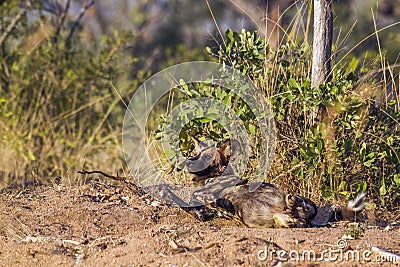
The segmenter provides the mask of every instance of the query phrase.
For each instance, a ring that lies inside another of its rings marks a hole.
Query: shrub
[[[226,34],[225,46],[220,46],[217,52],[207,49],[212,56],[217,57],[220,63],[232,66],[250,77],[268,99],[274,112],[278,140],[275,158],[272,168],[266,180],[279,185],[288,191],[310,196],[314,199],[323,198],[338,198],[342,195],[349,198],[362,191],[368,191],[372,199],[389,209],[398,207],[400,186],[399,179],[399,106],[395,99],[391,99],[379,102],[379,91],[386,90],[371,80],[358,80],[365,72],[357,73],[356,68],[358,61],[354,59],[344,66],[335,66],[330,81],[311,89],[310,76],[311,51],[307,44],[288,43],[280,46],[275,52],[254,32],[243,31],[239,33],[228,30]],[[257,159],[261,156],[258,150],[261,140],[259,136],[256,119],[244,103],[228,90],[204,83],[198,84],[182,84],[179,89],[182,102],[194,97],[211,97],[230,105],[244,123],[251,140],[254,154],[253,161],[249,164],[246,175],[251,179]],[[230,135],[216,121],[198,118],[186,124],[180,134],[181,148],[187,153],[192,149],[186,132],[190,131],[204,139],[210,138],[219,143]],[[163,120],[158,131],[160,134],[161,128],[168,129],[168,120]],[[367,96],[359,93],[363,88],[371,93]],[[319,113],[316,120],[313,114],[316,109]],[[169,157],[174,157],[175,153],[170,153]]]
[[[121,167],[122,152],[114,144],[120,144],[120,130],[122,123],[123,107],[110,82],[120,77],[127,71],[126,65],[134,58],[123,53],[124,46],[130,39],[129,35],[121,33],[103,37],[99,43],[95,40],[85,40],[79,21],[72,20],[67,16],[63,21],[62,16],[43,15],[38,2],[34,9],[28,2],[11,1],[1,4],[1,27],[5,29],[15,22],[9,36],[1,43],[0,94],[0,151],[2,158],[0,173],[4,183],[28,184],[34,181],[44,182],[57,175],[64,175],[70,172],[74,174],[68,178],[74,178],[77,169],[84,167],[92,168],[103,166],[114,168]],[[23,8],[27,10],[19,22],[16,18]],[[120,89],[123,97],[128,91],[122,85]]]

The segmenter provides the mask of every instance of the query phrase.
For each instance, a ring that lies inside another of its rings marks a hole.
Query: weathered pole
[[[331,67],[331,54],[333,30],[332,0],[314,0],[314,25],[313,48],[312,67],[311,80],[311,84],[312,88],[314,88],[325,82],[329,81],[330,77]],[[318,111],[317,109],[313,111],[312,118],[315,123],[322,118],[317,118]]]
[[[332,9],[332,0],[314,0],[314,34],[313,41],[312,76],[312,87],[317,86],[322,83],[328,80],[331,69],[331,56],[332,38],[333,32]]]

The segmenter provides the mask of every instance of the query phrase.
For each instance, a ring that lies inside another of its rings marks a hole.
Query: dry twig
[[[81,170],[83,171],[78,171],[78,173],[83,174],[99,174],[103,175],[103,176],[122,183],[123,184],[129,189],[133,191],[140,196],[145,194],[145,192],[137,185],[129,180],[130,177],[121,177],[117,172],[117,175],[115,176],[108,174],[102,171],[97,170],[91,171]]]

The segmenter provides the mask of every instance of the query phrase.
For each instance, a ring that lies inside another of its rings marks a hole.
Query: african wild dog
[[[185,161],[188,170],[192,175],[193,184],[207,187],[209,184],[213,184],[213,194],[215,197],[217,206],[239,217],[243,223],[249,227],[261,227],[265,228],[274,227],[299,227],[322,226],[338,219],[343,219],[353,221],[359,219],[358,215],[364,208],[365,194],[359,195],[354,201],[350,201],[346,207],[340,209],[336,209],[331,206],[317,207],[315,203],[309,199],[298,195],[287,194],[282,190],[270,183],[262,182],[255,191],[250,192],[247,180],[236,178],[235,184],[223,183],[234,175],[233,170],[229,164],[231,156],[232,145],[229,139],[217,147],[212,147],[207,145],[191,135],[191,137],[195,145],[195,156],[189,158]],[[226,187],[218,186],[218,184],[227,185]]]
[[[230,175],[234,175],[233,169],[229,165],[231,154],[231,150],[233,150],[230,140],[227,140],[217,147],[209,146],[203,142],[200,141],[191,134],[189,134],[195,146],[194,153],[196,154],[192,157],[188,158],[185,162],[185,164],[189,172],[192,176],[192,181],[195,186],[203,186],[209,183],[213,179],[217,177],[225,176]]]

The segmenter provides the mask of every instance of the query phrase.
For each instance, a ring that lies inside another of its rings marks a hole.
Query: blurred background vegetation
[[[265,178],[289,190],[316,198],[337,198],[339,194],[348,197],[357,192],[368,190],[377,204],[395,209],[399,204],[400,172],[398,139],[398,101],[399,81],[396,66],[400,49],[400,0],[334,0],[334,64],[333,82],[321,86],[321,95],[315,96],[309,87],[310,49],[312,38],[312,11],[308,1],[268,1],[268,7],[265,0],[172,0],[132,0],[98,1],[94,0],[20,1],[7,0],[0,3],[0,187],[46,183],[58,175],[71,183],[82,180],[75,172],[81,169],[99,169],[113,173],[126,170],[121,145],[121,130],[126,104],[140,84],[152,74],[170,65],[195,60],[212,60],[226,63],[242,70],[249,61],[257,65],[248,74],[270,99],[277,119],[278,137],[277,155],[270,176]],[[314,125],[308,121],[308,108],[326,106],[328,115],[321,125]],[[271,21],[264,18],[267,12],[270,19],[280,15],[281,28],[271,34]],[[262,57],[247,59],[256,49]],[[244,53],[232,54],[235,47]],[[256,48],[245,42],[257,42]],[[206,137],[209,132],[198,132]],[[249,34],[257,29],[258,35]]]

